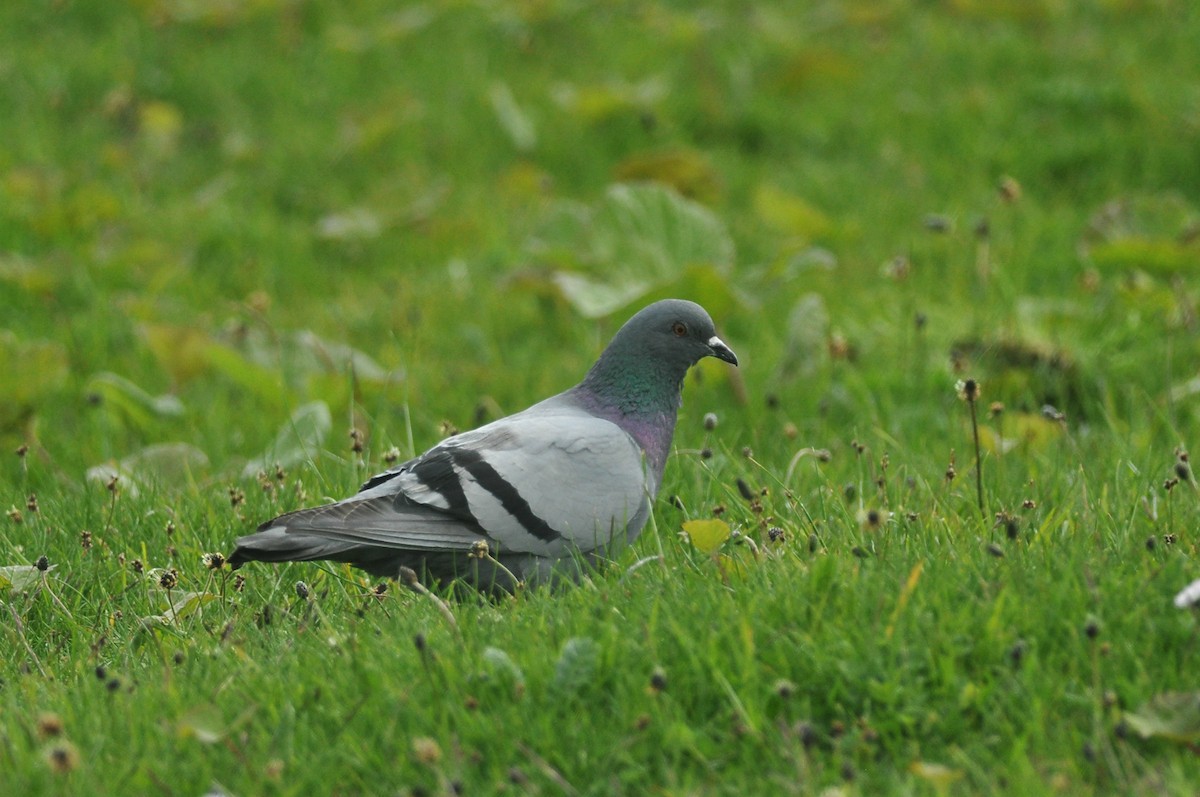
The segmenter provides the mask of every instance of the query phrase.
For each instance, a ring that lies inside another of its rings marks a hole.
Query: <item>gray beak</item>
[[[716,358],[736,366],[738,365],[738,359],[734,352],[718,337],[714,335],[707,342],[709,349],[709,354]]]

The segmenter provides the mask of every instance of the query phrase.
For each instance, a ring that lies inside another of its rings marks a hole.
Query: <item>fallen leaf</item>
[[[706,519],[704,520],[690,520],[683,523],[682,528],[689,540],[696,549],[706,554],[714,554],[731,535],[731,527],[727,522],[717,519]]]

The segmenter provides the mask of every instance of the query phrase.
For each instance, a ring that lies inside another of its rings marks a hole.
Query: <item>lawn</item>
[[[1200,610],[1175,607],[1175,596],[1197,578],[1198,489],[1187,453],[1200,434],[1200,15],[1188,0],[678,3],[235,0],[14,0],[0,5],[0,503],[0,770],[8,794],[418,794],[1193,795],[1200,780]],[[742,362],[738,370],[711,361],[692,372],[654,518],[632,551],[575,587],[496,600],[423,595],[333,564],[218,566],[236,538],[277,513],[344,496],[391,462],[572,385],[636,308],[671,295],[704,303]]]

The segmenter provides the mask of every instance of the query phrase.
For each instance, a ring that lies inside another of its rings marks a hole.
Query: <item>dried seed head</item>
[[[135,574],[142,574],[144,571],[144,566],[143,562],[139,559],[135,559],[130,562],[130,567]]]
[[[164,528],[165,534],[169,537],[173,535],[176,531],[176,527],[172,520],[168,520]]]
[[[650,677],[649,688],[652,694],[657,694],[666,690],[668,682],[665,670],[661,667],[656,666],[653,670]]]
[[[303,581],[297,581],[294,586],[297,597],[303,600],[308,600],[311,594],[309,586]]]
[[[955,386],[956,392],[960,400],[962,400],[973,403],[979,399],[981,391],[981,384],[975,379],[969,378],[964,380],[958,380]]]
[[[700,454],[703,460],[707,460],[713,458],[713,452],[711,448],[706,447],[701,450]]]
[[[88,530],[82,530],[80,533],[80,543],[82,548],[86,551],[91,549],[93,545],[93,534]]]
[[[741,452],[743,457],[749,459],[753,458],[754,454],[753,449],[748,446],[743,447]]]
[[[39,506],[36,494],[32,493],[27,497],[26,508],[30,513],[35,514],[39,512]]]
[[[439,424],[439,431],[442,437],[449,437],[457,435],[459,432],[458,428],[449,420],[442,420]]]
[[[35,563],[35,568],[41,572],[45,572],[49,570],[50,566],[49,560],[47,556],[43,554],[44,555],[39,556]]]
[[[786,439],[793,440],[797,438],[799,433],[798,427],[794,423],[789,421],[783,426],[783,433]]]
[[[703,417],[703,425],[705,430],[710,431],[714,430],[718,424],[718,417],[716,413],[712,412],[708,412]]]
[[[420,763],[431,766],[436,764],[441,760],[442,752],[439,745],[434,739],[427,737],[415,737],[412,741],[412,747],[413,757]]]
[[[60,716],[51,712],[44,712],[37,717],[37,734],[40,739],[47,739],[57,737],[63,734],[64,729],[64,725]]]
[[[20,458],[23,459],[25,458],[29,450],[29,446],[26,444],[21,444],[16,448],[14,453]]]
[[[989,417],[994,419],[1002,415],[1005,410],[1005,406],[1002,402],[996,401],[989,404]]]
[[[781,543],[786,541],[786,534],[783,528],[777,527],[770,527],[767,532],[769,541],[773,543]]]
[[[23,521],[23,516],[20,510],[13,506],[7,511],[6,515],[11,522],[15,524],[21,524]]]
[[[202,563],[208,570],[219,570],[226,564],[226,558],[223,553],[217,552],[204,553],[202,559]]]
[[[1095,640],[1099,635],[1101,630],[1099,622],[1094,618],[1089,618],[1085,624],[1084,629],[1085,635],[1090,639]]]
[[[1032,510],[1037,508],[1037,504],[1036,500],[1032,499],[1024,499],[1022,503],[1022,509],[1028,510]]]
[[[490,553],[490,549],[488,543],[483,540],[478,540],[472,544],[469,555],[470,558],[479,559],[481,560],[489,557]]]
[[[1014,178],[1010,176],[1005,176],[1000,179],[997,188],[998,194],[1002,200],[1008,203],[1014,203],[1021,198],[1022,190],[1020,183]]]
[[[233,588],[235,592],[243,592],[245,585],[245,576],[239,573],[234,578]]]
[[[236,508],[244,502],[245,498],[244,492],[240,489],[235,487],[230,487],[228,490],[228,494],[231,506],[231,507]]]
[[[896,255],[884,264],[881,271],[884,277],[899,282],[905,281],[911,275],[911,263],[908,257],[904,255]]]
[[[351,441],[351,450],[355,453],[362,453],[364,446],[364,435],[362,431],[356,428],[351,428],[349,432],[349,437]]]
[[[786,700],[792,697],[795,693],[796,689],[796,685],[792,682],[786,679],[779,679],[774,683],[772,691],[781,699]]]
[[[1005,554],[1003,549],[998,545],[994,543],[990,543],[986,549],[990,555],[996,558],[1004,558]]]
[[[1181,457],[1176,462],[1174,466],[1174,472],[1179,481],[1184,483],[1188,483],[1192,481],[1192,472],[1189,463],[1186,458]]]
[[[400,452],[397,447],[393,446],[386,451],[383,456],[384,462],[389,465],[392,465],[398,461],[400,457]]]
[[[118,490],[118,486],[120,475],[114,474],[105,485],[107,490],[115,495]]]
[[[165,590],[171,590],[178,586],[178,574],[175,569],[171,568],[162,571],[158,578],[158,583],[161,588]]]
[[[70,742],[66,740],[59,740],[48,747],[45,752],[45,762],[53,773],[63,775],[75,771],[80,766],[80,758],[77,748]]]
[[[839,332],[833,332],[828,339],[828,351],[832,360],[852,360],[856,357],[856,352],[852,344]]]

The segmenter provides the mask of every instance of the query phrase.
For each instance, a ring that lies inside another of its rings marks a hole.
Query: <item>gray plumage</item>
[[[559,574],[575,575],[580,564],[594,562],[635,539],[648,519],[671,444],[685,374],[702,357],[713,356],[736,365],[736,356],[716,334],[711,317],[697,304],[680,300],[663,300],[638,312],[620,329],[580,384],[524,410],[440,442],[426,453],[369,479],[356,495],[333,504],[288,513],[262,524],[256,533],[240,538],[229,562],[235,568],[250,560],[274,562],[328,560],[350,563],[373,574],[394,577],[402,566],[439,582],[460,579],[482,590],[514,590],[516,581],[541,582]],[[486,543],[491,558],[479,558],[480,543]]]

